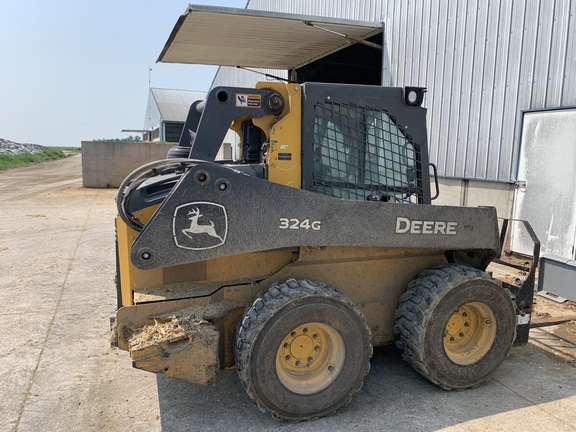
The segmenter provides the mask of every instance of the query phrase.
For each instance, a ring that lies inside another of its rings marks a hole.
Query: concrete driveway
[[[216,387],[206,388],[133,369],[127,353],[110,348],[108,344],[109,317],[115,305],[114,265],[114,190],[84,189],[81,185],[81,158],[77,156],[64,160],[0,173],[0,289],[3,306],[0,310],[0,431],[255,431],[268,430],[313,431],[483,431],[487,430],[576,431],[576,370],[574,362],[566,361],[541,348],[546,345],[553,352],[558,338],[545,330],[533,330],[534,343],[514,350],[492,380],[478,389],[456,392],[443,391],[422,378],[404,362],[394,347],[375,349],[371,370],[362,389],[349,405],[333,416],[315,421],[295,424],[278,422],[258,410],[244,392],[234,370],[221,372]]]

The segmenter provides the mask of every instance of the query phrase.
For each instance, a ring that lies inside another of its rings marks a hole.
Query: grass
[[[73,147],[69,148],[59,147],[57,148],[48,148],[47,150],[37,153],[21,153],[16,155],[8,154],[0,154],[0,171],[19,167],[23,167],[38,163],[66,158],[72,153],[77,154],[81,149]]]
[[[81,152],[81,148],[79,147],[48,147],[51,149],[64,151],[62,152],[70,152],[74,154],[77,154]]]

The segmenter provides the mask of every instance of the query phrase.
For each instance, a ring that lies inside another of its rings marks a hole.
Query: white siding
[[[144,121],[143,130],[152,132],[154,129],[159,129],[162,121],[161,115],[153,96],[152,90],[150,88],[147,104],[147,108]]]

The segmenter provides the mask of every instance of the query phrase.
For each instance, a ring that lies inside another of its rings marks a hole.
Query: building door
[[[576,259],[575,245],[576,241],[576,107],[523,112],[519,163],[518,170],[518,186],[515,193],[514,218],[529,220],[542,244],[542,252],[570,259]],[[533,246],[531,240],[520,224],[516,223],[513,226],[511,249],[515,252],[531,255]]]

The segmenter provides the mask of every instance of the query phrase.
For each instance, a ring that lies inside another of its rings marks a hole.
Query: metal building
[[[411,85],[428,87],[425,105],[428,109],[430,157],[437,164],[440,176],[448,178],[515,182],[517,173],[520,111],[529,109],[576,105],[576,2],[569,0],[528,0],[524,1],[502,0],[467,0],[461,1],[431,0],[250,0],[247,5],[249,9],[378,22],[384,29],[384,57],[388,56],[391,84],[398,86]],[[214,83],[233,85],[251,85],[263,77],[234,69],[221,68]],[[264,43],[267,35],[261,35]]]
[[[569,0],[462,0],[249,0],[245,11],[191,6],[178,22],[170,38],[172,52],[163,51],[159,61],[229,65],[220,67],[212,86],[222,85],[251,87],[258,81],[289,77],[299,82],[311,81],[424,87],[428,89],[424,105],[428,110],[430,160],[438,166],[442,193],[436,204],[475,206],[493,205],[503,217],[525,217],[532,221],[546,251],[576,258],[576,210],[563,204],[576,201],[576,137],[576,2]],[[566,175],[565,181],[554,181],[549,173],[561,166]],[[270,75],[257,74],[233,66],[255,67]],[[522,236],[514,235],[513,250],[524,251],[526,246],[515,242]],[[568,239],[559,246],[558,238]]]
[[[184,90],[150,88],[144,125],[144,141],[155,141],[178,142],[184,126],[190,105],[195,101],[205,99],[207,93]]]

